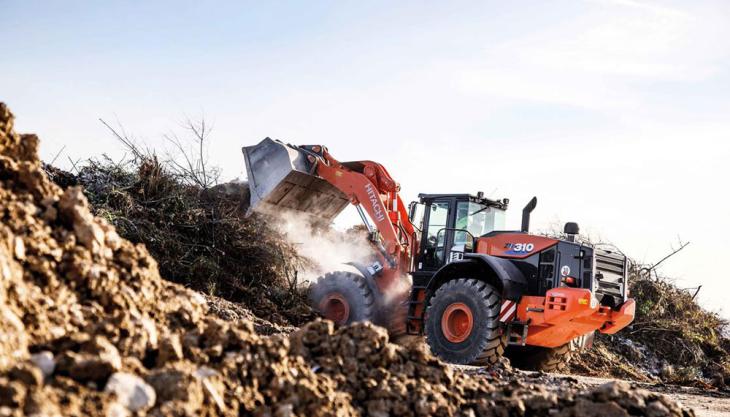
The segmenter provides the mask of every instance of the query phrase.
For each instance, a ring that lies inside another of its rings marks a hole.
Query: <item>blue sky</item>
[[[730,249],[730,199],[726,191],[730,173],[730,2],[672,2],[621,0],[533,2],[275,2],[32,2],[3,0],[0,31],[5,47],[1,56],[0,97],[16,112],[18,130],[38,133],[42,139],[42,156],[49,158],[65,145],[64,157],[79,159],[106,153],[118,159],[125,152],[96,119],[121,122],[129,133],[163,153],[171,150],[162,135],[179,130],[182,119],[203,115],[214,125],[209,160],[222,168],[224,180],[245,175],[239,148],[269,136],[293,142],[326,144],[340,160],[371,159],[383,163],[402,184],[404,198],[411,199],[419,192],[485,192],[495,197],[509,197],[513,201],[509,225],[518,225],[520,207],[534,194],[540,201],[533,217],[535,227],[544,229],[566,221],[576,221],[595,238],[614,242],[638,260],[659,260],[679,238],[693,244],[661,268],[663,273],[676,277],[681,287],[704,285],[700,298],[715,311],[726,305],[730,279],[722,263]],[[352,221],[346,214],[338,223]]]

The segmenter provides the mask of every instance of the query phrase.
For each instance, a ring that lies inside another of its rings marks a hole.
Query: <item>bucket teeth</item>
[[[287,210],[306,214],[318,221],[331,222],[349,203],[347,196],[331,184],[315,174],[316,162],[312,163],[307,157],[307,152],[299,148],[266,137],[258,145],[243,147],[243,151],[251,194],[251,200],[247,215],[254,212],[267,213],[279,213]]]

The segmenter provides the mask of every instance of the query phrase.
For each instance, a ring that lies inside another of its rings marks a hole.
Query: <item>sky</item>
[[[508,228],[519,228],[521,207],[535,194],[539,201],[531,219],[534,230],[546,230],[574,220],[592,239],[612,243],[641,262],[656,262],[684,241],[691,244],[659,267],[661,274],[672,277],[681,288],[703,286],[698,298],[704,305],[730,319],[730,274],[722,262],[728,258],[730,226],[730,37],[730,2],[602,0],[587,1],[319,2],[161,1],[47,2],[0,0],[0,36],[4,45],[0,60],[0,98],[15,112],[17,131],[37,133],[41,139],[41,156],[49,161],[62,149],[57,166],[105,154],[120,160],[126,150],[97,119],[122,127],[139,142],[162,153],[174,153],[164,136],[182,130],[184,120],[204,118],[212,126],[208,162],[221,168],[223,180],[246,177],[240,147],[253,144],[267,136],[299,144],[323,144],[341,161],[366,159],[381,162],[401,184],[403,199],[414,200],[418,193],[484,192],[492,198],[511,198]],[[351,211],[344,213],[339,226],[355,221]]]

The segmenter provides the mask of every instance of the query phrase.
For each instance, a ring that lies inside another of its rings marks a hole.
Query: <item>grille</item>
[[[623,302],[626,294],[626,270],[627,258],[623,255],[603,250],[595,249],[595,276],[597,284],[596,295],[600,302],[604,305],[616,306]]]

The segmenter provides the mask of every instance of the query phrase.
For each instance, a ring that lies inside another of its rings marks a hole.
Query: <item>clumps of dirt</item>
[[[298,273],[310,264],[283,233],[261,216],[243,217],[249,200],[247,183],[229,183],[207,188],[199,186],[149,152],[144,153],[134,148],[133,159],[118,163],[106,158],[88,161],[79,168],[77,176],[45,164],[44,169],[50,178],[62,187],[81,186],[94,214],[105,219],[115,227],[120,236],[135,243],[143,243],[157,261],[162,277],[212,296],[243,304],[257,316],[272,323],[285,326],[305,323],[315,317],[308,305],[304,288],[299,284]]]
[[[690,416],[694,414],[664,397],[620,384],[610,384],[593,390],[570,384],[551,389],[505,372],[500,379],[475,375],[445,365],[419,347],[409,348],[390,344],[386,330],[367,323],[335,329],[331,322],[315,321],[288,335],[260,336],[244,317],[228,323],[209,311],[205,298],[198,293],[160,278],[156,263],[142,245],[123,240],[108,222],[92,215],[87,201],[79,188],[61,189],[45,176],[36,155],[37,137],[12,132],[12,117],[5,105],[0,103],[0,266],[0,416],[40,415],[139,416],[196,415],[219,416],[251,415],[264,416],[456,415],[615,416],[641,415]]]
[[[645,275],[646,268],[634,265],[630,280],[630,291],[637,304],[636,319],[630,326],[613,336],[597,335],[594,348],[578,356],[570,365],[573,372],[591,375],[629,378],[639,381],[651,381],[727,390],[730,385],[730,339],[726,338],[727,322],[714,313],[705,310],[697,303],[693,293],[680,289],[669,280]]]
[[[387,333],[384,329],[367,324],[359,324],[335,330],[329,321],[316,321],[306,326],[291,338],[292,350],[314,365],[315,372],[330,377],[344,391],[348,393],[360,414],[377,416],[398,415],[425,415],[504,416],[509,415],[550,416],[627,416],[631,414],[651,414],[651,410],[657,410],[657,415],[692,415],[692,411],[684,410],[667,398],[647,391],[634,389],[627,383],[611,383],[595,389],[585,389],[575,382],[547,385],[539,377],[544,374],[515,374],[499,368],[496,378],[492,370],[481,368],[456,368],[445,365],[426,351],[423,344],[407,348],[389,343]]]
[[[296,330],[296,327],[274,323],[256,316],[248,309],[238,303],[234,303],[217,297],[204,295],[208,305],[209,311],[224,320],[229,322],[242,320],[251,322],[257,334],[262,335],[288,334]]]

